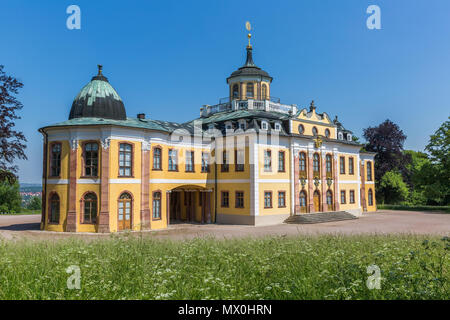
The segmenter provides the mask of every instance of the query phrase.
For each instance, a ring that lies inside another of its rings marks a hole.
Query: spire
[[[248,37],[248,44],[246,48],[247,52],[247,56],[246,61],[244,66],[247,67],[254,67],[255,65],[253,61],[252,54],[252,50],[251,39],[251,35],[250,30],[251,32],[251,26],[250,22],[247,21],[246,24],[246,28],[248,32],[249,30]]]

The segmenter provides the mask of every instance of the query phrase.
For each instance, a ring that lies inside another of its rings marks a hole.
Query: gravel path
[[[356,234],[425,234],[450,235],[450,214],[403,211],[386,211],[364,214],[360,219],[309,225],[292,225],[284,224],[256,227],[248,226],[212,224],[208,225],[192,224],[179,224],[171,225],[168,229],[142,232],[119,233],[118,236],[141,236],[165,239],[189,239],[197,237],[214,237],[221,238],[274,236],[306,235],[335,234],[351,235]],[[104,239],[111,236],[107,234],[80,234],[49,232],[43,232],[39,230],[40,215],[22,215],[18,216],[0,215],[0,239],[12,240],[27,239],[37,240],[44,239],[61,239],[73,237],[85,239]]]

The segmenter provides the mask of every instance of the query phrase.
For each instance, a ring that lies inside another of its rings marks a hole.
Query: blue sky
[[[0,64],[5,65],[6,72],[20,79],[25,85],[19,96],[24,105],[17,127],[24,132],[28,140],[27,154],[30,160],[19,162],[21,182],[40,182],[42,169],[42,139],[37,128],[67,119],[73,98],[96,72],[96,64],[104,64],[104,73],[123,99],[129,117],[144,111],[150,118],[183,122],[197,117],[202,104],[216,104],[219,98],[227,96],[226,76],[244,63],[246,40],[245,21],[251,20],[255,63],[274,76],[271,93],[285,103],[307,107],[314,98],[319,112],[325,111],[332,117],[338,115],[343,125],[360,137],[363,128],[376,125],[388,118],[400,125],[408,137],[405,148],[422,151],[429,137],[450,114],[450,24],[448,20],[450,0],[383,1],[375,0],[236,1],[232,0],[220,1],[39,1],[3,0],[0,4]],[[81,30],[67,30],[66,25],[66,7],[76,3],[81,9]],[[369,30],[366,26],[366,8],[372,4],[380,6],[382,30]]]

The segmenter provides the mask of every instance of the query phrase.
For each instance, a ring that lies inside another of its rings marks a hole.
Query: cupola
[[[69,117],[69,119],[91,117],[118,120],[126,120],[126,111],[122,100],[115,90],[109,83],[107,78],[102,73],[102,66],[98,64],[98,74],[92,78],[90,82],[85,86],[81,90],[74,100],[72,106]]]
[[[237,70],[232,73],[227,79],[227,83],[229,84],[230,94],[230,100],[245,100],[249,99],[262,100],[266,100],[270,99],[270,85],[273,79],[267,72],[256,66],[253,60],[253,49],[251,43],[251,34],[248,32],[248,44],[246,48],[247,55],[245,64]],[[250,23],[247,22],[246,27],[249,32],[251,29]]]

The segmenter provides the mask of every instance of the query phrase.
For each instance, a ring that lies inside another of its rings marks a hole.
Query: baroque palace
[[[143,114],[138,114],[136,118],[128,117],[122,100],[103,74],[101,65],[97,75],[82,89],[73,102],[68,120],[39,129],[44,138],[43,203],[41,229],[53,231],[82,232],[113,232],[123,230],[161,229],[176,221],[257,225],[282,223],[288,217],[307,213],[345,211],[354,215],[376,210],[374,180],[374,153],[361,152],[362,145],[354,141],[351,131],[344,128],[337,118],[332,120],[326,112],[319,113],[312,101],[308,109],[284,104],[271,95],[272,76],[254,64],[250,36],[245,64],[228,77],[229,94],[216,105],[206,105],[200,109],[200,117],[184,124],[149,119]]]

